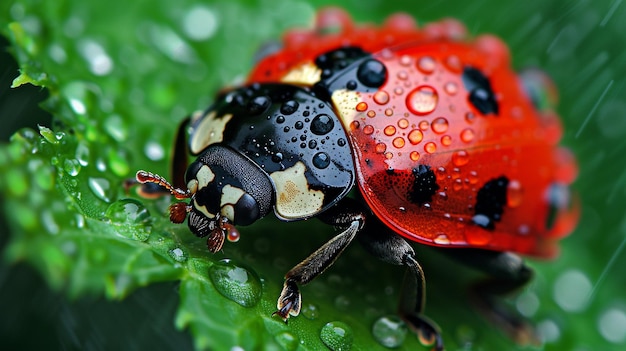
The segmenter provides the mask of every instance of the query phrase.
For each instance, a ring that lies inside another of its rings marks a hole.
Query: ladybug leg
[[[358,210],[354,211],[348,209],[344,206],[348,201],[343,201],[337,206],[318,217],[325,222],[336,226],[343,229],[342,231],[305,259],[289,271],[285,276],[285,282],[277,303],[277,311],[272,315],[278,315],[286,322],[290,316],[297,316],[301,308],[301,296],[298,285],[304,285],[311,281],[330,267],[345,249],[350,244],[364,224],[365,216],[362,211]]]
[[[417,260],[413,249],[406,240],[385,228],[379,223],[361,234],[358,239],[368,251],[385,262],[397,265],[403,265],[407,267],[402,292],[400,298],[399,314],[407,323],[410,328],[416,332],[421,343],[425,345],[431,345],[433,350],[440,351],[444,349],[443,341],[439,327],[423,314],[425,306],[425,278],[423,270]]]
[[[499,252],[475,249],[460,249],[458,250],[442,250],[451,257],[461,262],[465,265],[471,266],[488,274],[490,277],[473,285],[470,291],[470,295],[480,312],[494,324],[499,326],[514,340],[520,344],[538,344],[539,340],[533,327],[524,318],[502,303],[503,297],[517,291],[531,280],[533,272],[518,255],[508,252]]]

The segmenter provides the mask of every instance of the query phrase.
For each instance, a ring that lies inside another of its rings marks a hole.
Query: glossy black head
[[[205,236],[216,226],[215,222],[221,217],[226,217],[233,225],[248,225],[265,216],[272,208],[274,191],[271,182],[266,173],[248,159],[227,146],[216,144],[208,147],[188,168],[185,176],[188,188],[192,195],[190,204],[192,208],[189,217],[189,227],[197,236]]]

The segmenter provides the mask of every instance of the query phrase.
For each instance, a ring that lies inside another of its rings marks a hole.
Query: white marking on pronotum
[[[198,171],[196,175],[196,178],[198,182],[197,188],[198,190],[203,188],[207,186],[210,182],[212,182],[215,177],[215,175],[212,171],[209,166],[205,165],[203,165]]]
[[[233,115],[229,114],[217,117],[215,110],[202,119],[199,124],[195,129],[191,138],[190,148],[192,153],[197,154],[203,151],[208,146],[212,144],[222,142],[223,140],[223,133],[226,127],[226,124],[232,119]]]

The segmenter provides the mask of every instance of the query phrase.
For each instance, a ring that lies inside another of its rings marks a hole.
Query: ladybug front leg
[[[277,310],[274,314],[279,316],[286,322],[290,315],[295,317],[299,314],[301,307],[301,296],[298,285],[303,285],[309,282],[329,268],[352,241],[363,226],[365,221],[365,216],[360,209],[346,207],[348,201],[344,200],[338,205],[318,217],[327,223],[343,229],[341,232],[289,271],[285,276],[285,280],[283,288],[277,303]]]
[[[439,327],[424,314],[426,290],[424,273],[415,256],[415,252],[405,239],[396,234],[391,232],[379,222],[377,221],[359,236],[360,241],[369,252],[385,262],[397,265],[407,266],[402,293],[400,297],[399,313],[409,326],[418,336],[421,343],[425,345],[432,345],[433,350],[440,351],[444,349],[443,341]]]
[[[502,302],[503,297],[517,291],[531,280],[533,272],[518,255],[508,252],[500,252],[476,249],[459,249],[457,250],[441,250],[446,254],[466,265],[482,271],[488,274],[490,277],[471,286],[470,294],[480,312],[493,323],[509,335],[513,340],[522,345],[540,343],[533,327],[523,317],[506,306]]]

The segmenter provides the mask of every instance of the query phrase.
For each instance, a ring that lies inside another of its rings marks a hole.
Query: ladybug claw
[[[298,287],[296,283],[292,280],[288,278],[285,282],[277,303],[277,311],[272,314],[272,316],[277,315],[281,317],[286,324],[290,316],[295,316],[299,315],[301,307],[301,295]]]

